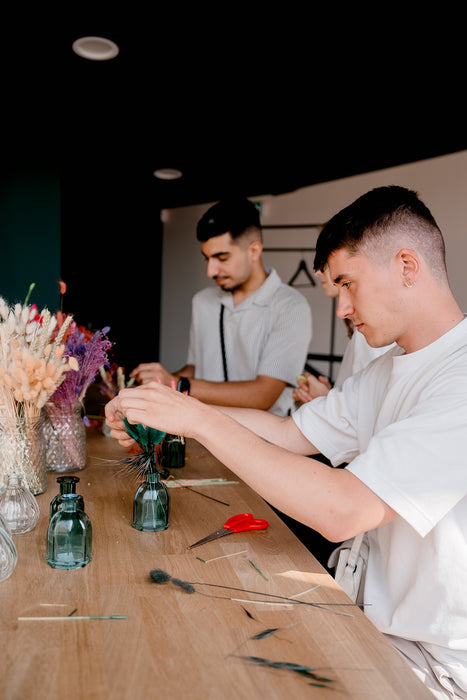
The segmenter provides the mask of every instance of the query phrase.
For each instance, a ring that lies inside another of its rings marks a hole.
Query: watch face
[[[190,389],[190,382],[188,378],[186,377],[180,377],[180,378],[177,385],[177,390],[181,392],[184,392],[189,393]]]

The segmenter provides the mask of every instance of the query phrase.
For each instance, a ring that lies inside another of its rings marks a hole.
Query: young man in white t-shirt
[[[371,190],[329,220],[317,241],[317,262],[321,270],[327,265],[339,292],[337,316],[349,319],[372,347],[398,344],[327,394],[305,404],[288,418],[262,411],[213,407],[157,384],[124,390],[105,408],[112,435],[125,445],[131,444],[120,417],[197,440],[272,505],[337,542],[368,531],[369,555],[364,594],[365,612],[379,630],[384,633],[437,698],[467,698],[467,470],[464,463],[467,440],[467,320],[452,294],[447,277],[443,237],[434,219],[415,192],[394,185]],[[345,469],[333,469],[306,455],[322,452],[335,465],[348,462]]]
[[[367,342],[363,334],[354,331],[353,325],[348,318],[344,318],[349,339],[334,384],[338,387],[344,380],[362,369],[374,359],[388,350],[392,345],[380,347],[371,347]],[[319,396],[325,396],[333,386],[327,377],[323,375],[316,376],[307,371],[297,377],[297,386],[292,393],[296,404],[305,403]],[[320,279],[323,291],[329,298],[337,298],[339,289],[332,283],[328,267],[323,270],[315,270],[316,276]]]

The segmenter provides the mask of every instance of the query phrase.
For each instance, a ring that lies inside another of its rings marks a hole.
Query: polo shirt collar
[[[275,292],[282,283],[280,278],[275,269],[266,267],[265,269],[268,276],[260,288],[250,295],[236,307],[233,306],[233,298],[232,293],[219,290],[221,294],[221,303],[228,308],[232,310],[236,309],[245,308],[252,305],[265,306],[269,305],[271,299]]]

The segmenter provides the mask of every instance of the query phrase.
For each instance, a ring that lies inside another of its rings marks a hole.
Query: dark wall
[[[0,187],[0,294],[8,303],[24,302],[31,282],[35,282],[35,287],[29,300],[41,309],[45,306],[54,312],[59,308],[60,250],[60,194],[59,169],[51,166],[40,168],[19,162],[17,165],[6,168],[1,172]]]
[[[159,210],[150,191],[151,181],[120,175],[105,186],[100,180],[99,168],[77,178],[70,163],[64,168],[46,166],[38,167],[20,163],[2,171],[0,181],[0,294],[10,303],[24,302],[31,282],[36,284],[29,301],[54,312],[60,309],[59,279],[67,283],[67,291],[63,298],[63,312],[72,313],[78,324],[94,330],[110,326],[108,337],[114,344],[110,358],[129,371],[140,362],[157,360],[159,352],[160,296],[160,268],[162,233]]]
[[[69,168],[62,171],[62,246],[61,265],[63,280],[67,283],[64,311],[73,313],[78,323],[94,330],[110,325],[109,339],[115,343],[111,358],[128,371],[141,362],[158,360],[159,349],[160,286],[160,267],[162,232],[160,213],[150,192],[151,180],[120,169],[116,169],[114,177],[103,177],[98,162],[86,173],[77,173],[76,169]]]
[[[68,38],[58,38],[56,31],[29,34],[22,21],[19,25],[9,23],[0,47],[0,56],[8,67],[2,84],[3,108],[2,153],[0,162],[0,293],[9,301],[24,301],[31,281],[36,287],[30,301],[54,311],[60,308],[59,278],[67,283],[63,310],[73,314],[77,323],[96,330],[110,325],[109,338],[115,343],[112,358],[128,370],[143,360],[156,360],[159,352],[160,262],[161,236],[160,210],[149,190],[154,179],[151,172],[143,173],[127,161],[136,150],[134,134],[117,117],[128,104],[116,104],[108,89],[106,67],[82,60],[84,68],[99,74],[98,84],[91,88],[88,79],[79,81],[68,65],[64,80],[64,56],[73,56]]]

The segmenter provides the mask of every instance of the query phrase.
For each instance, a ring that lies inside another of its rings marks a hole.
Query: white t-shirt
[[[419,642],[446,670],[462,689],[467,691],[467,470],[465,453],[467,449],[467,318],[432,344],[414,353],[406,354],[397,345],[327,395],[305,404],[293,414],[293,419],[300,430],[335,466],[348,461],[347,468],[397,512],[401,518],[368,532],[370,548],[364,595],[365,613],[381,632]]]
[[[221,347],[219,319],[221,304],[224,308],[224,328],[228,381],[246,381],[255,379],[259,375],[269,376],[285,381],[288,385],[271,408],[271,412],[285,416],[293,405],[292,394],[297,375],[301,374],[305,365],[312,333],[312,322],[310,305],[304,296],[296,289],[282,282],[275,269],[267,269],[268,276],[262,286],[238,305],[234,307],[232,294],[216,287],[208,287],[195,294],[192,301],[192,312],[187,363],[195,366],[195,377],[211,381],[224,381]]]
[[[335,381],[335,385],[340,385],[348,377],[364,368],[374,359],[384,353],[395,344],[376,348],[372,347],[368,344],[364,335],[355,329],[346,347]]]

